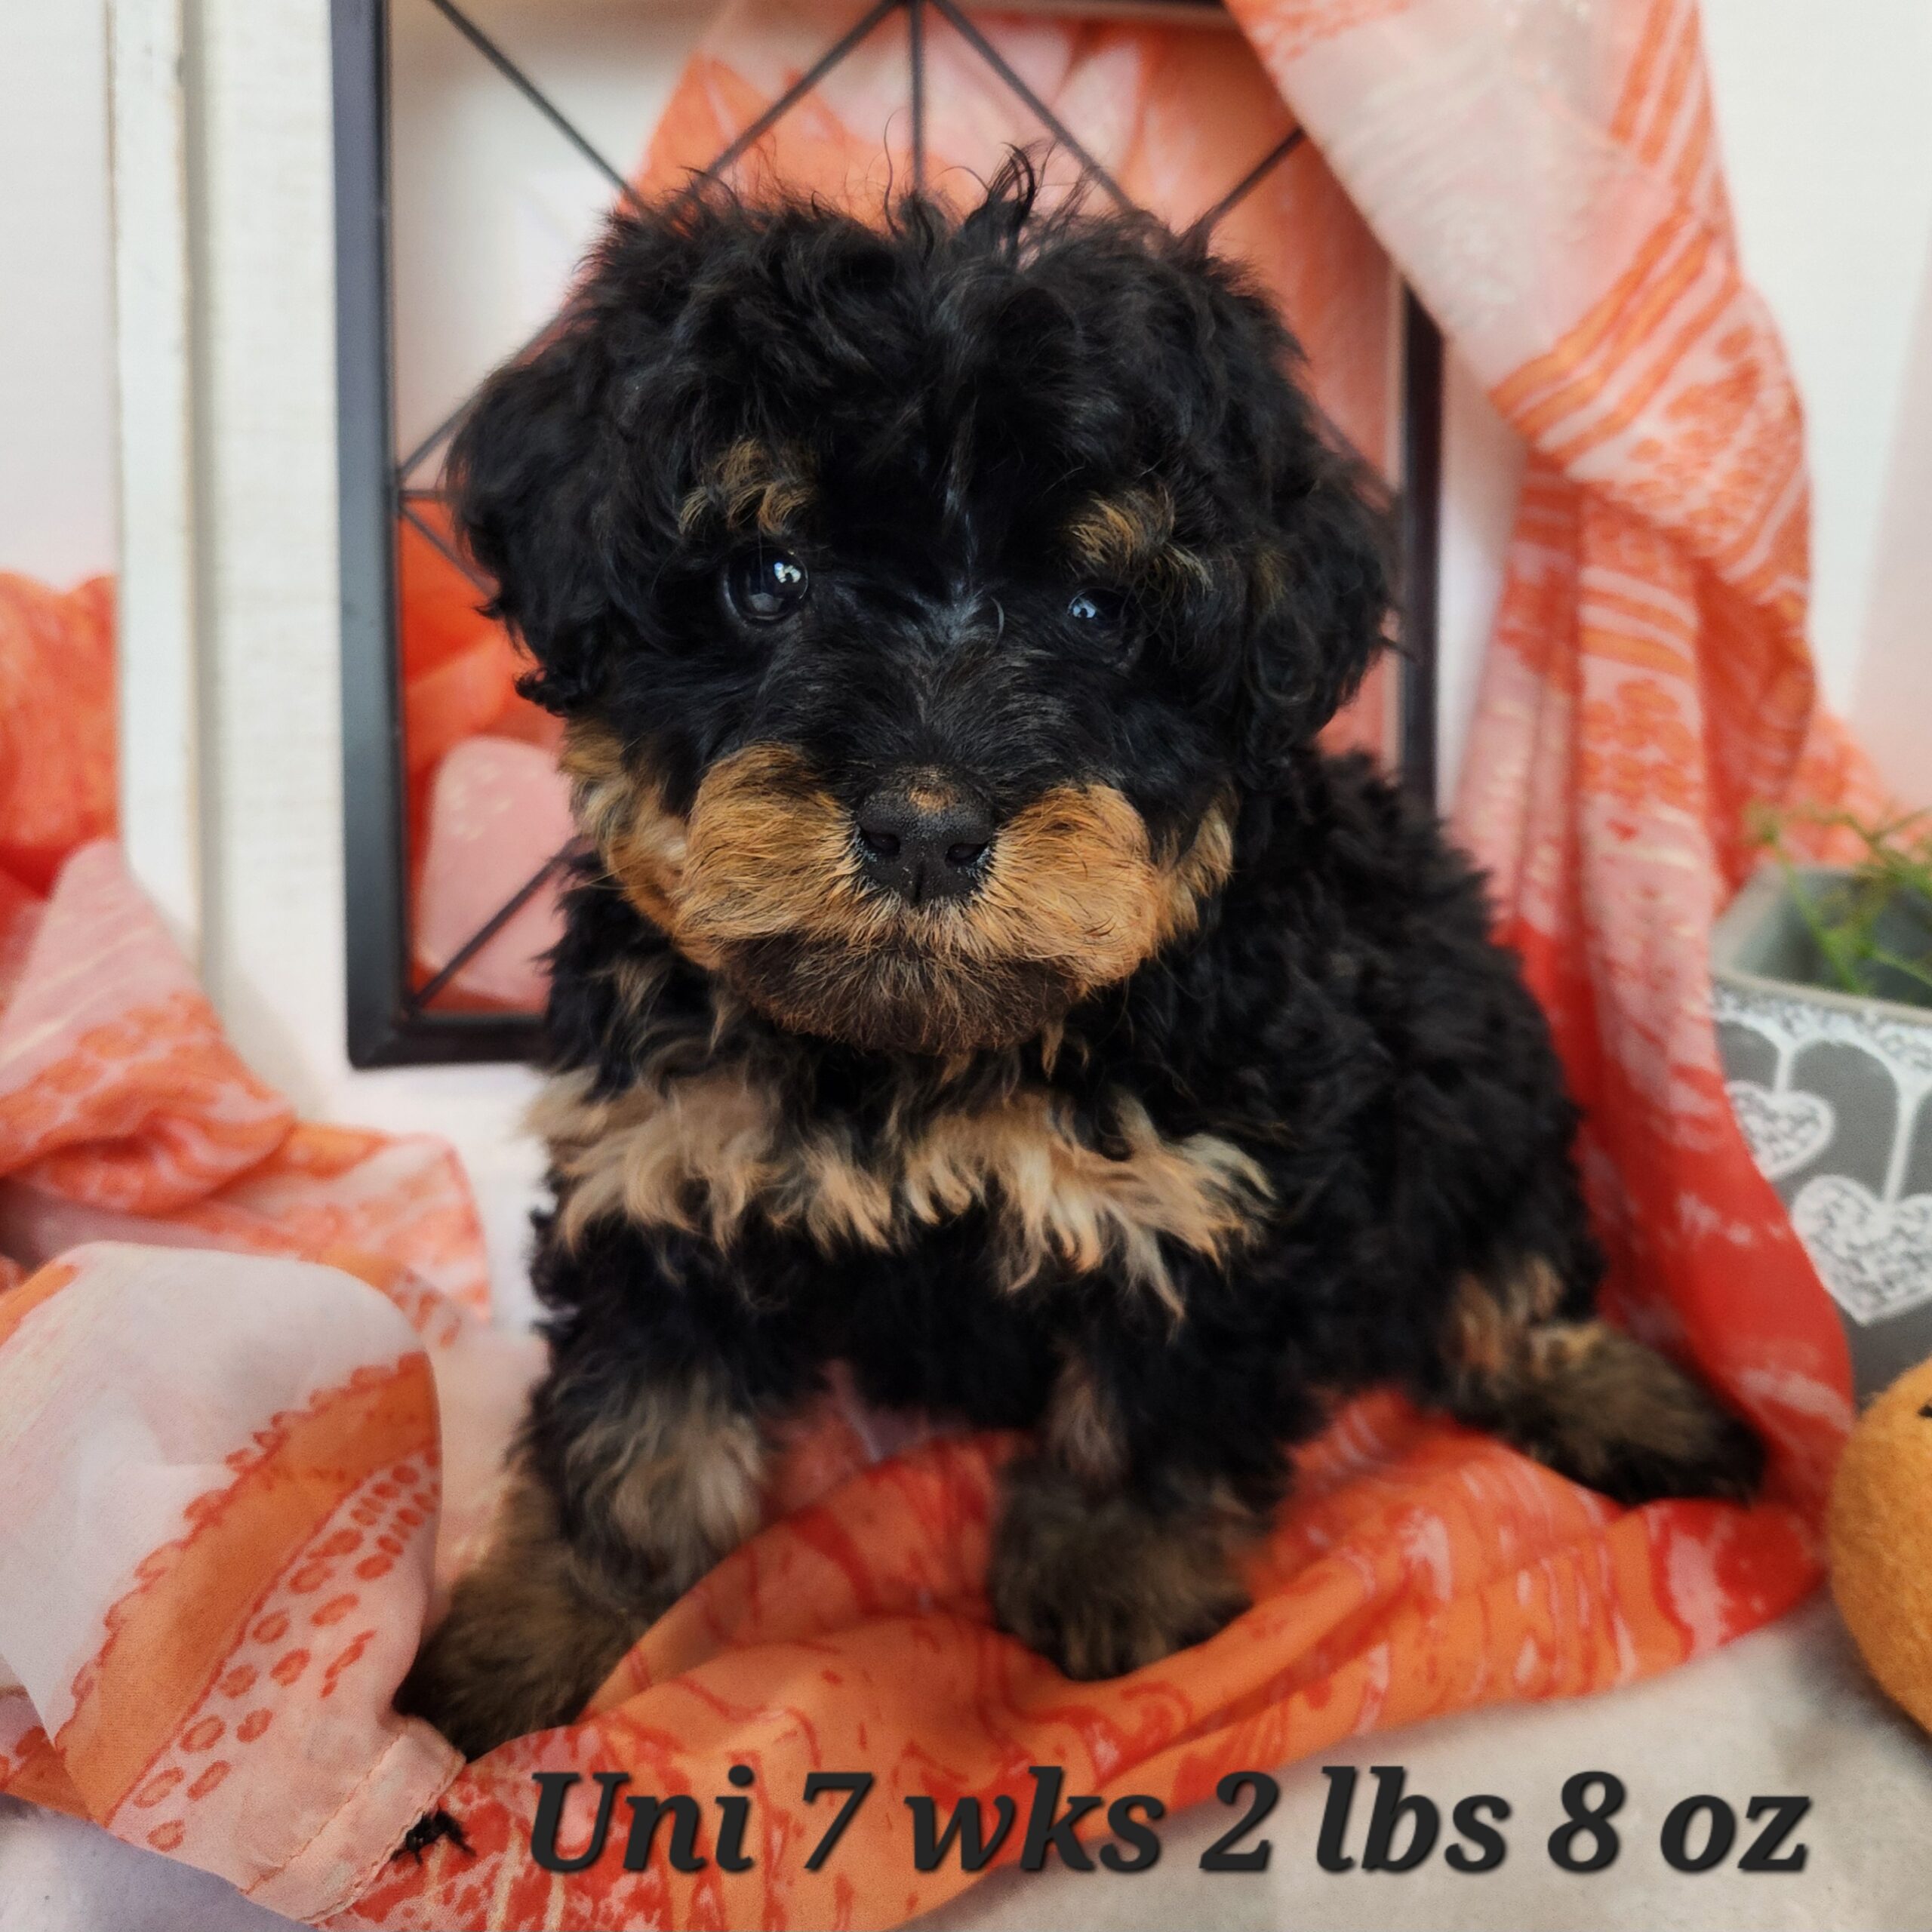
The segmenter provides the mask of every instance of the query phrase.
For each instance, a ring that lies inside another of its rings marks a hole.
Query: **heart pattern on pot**
[[[1820,1176],[1807,1183],[1791,1207],[1792,1223],[1832,1298],[1861,1326],[1885,1320],[1932,1300],[1932,1194],[1914,1194],[1887,1206],[1857,1180],[1843,1176]]]
[[[1821,1153],[1830,1145],[1836,1129],[1836,1115],[1831,1102],[1818,1095],[1797,1089],[1776,1091],[1750,1080],[1734,1080],[1727,1083],[1727,1093],[1739,1125],[1755,1161],[1766,1180],[1774,1182],[1794,1174]]]

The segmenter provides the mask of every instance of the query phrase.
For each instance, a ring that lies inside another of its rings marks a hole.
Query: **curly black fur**
[[[726,1226],[709,1217],[702,1176],[656,1211],[608,1204],[566,1229],[583,1167],[558,1155],[558,1214],[541,1221],[537,1272],[555,1364],[535,1395],[521,1452],[528,1479],[552,1500],[577,1590],[647,1617],[688,1579],[664,1555],[629,1563],[611,1484],[626,1479],[618,1419],[649,1391],[707,1390],[704,1445],[721,1411],[761,1425],[810,1398],[838,1358],[875,1400],[1045,1434],[1046,1457],[1021,1466],[991,1588],[1001,1617],[1081,1672],[1124,1669],[1212,1628],[1237,1603],[1229,1552],[1283,1490],[1285,1445],[1315,1429],[1335,1396],[1382,1383],[1503,1429],[1614,1492],[1742,1491],[1755,1478],[1755,1445],[1654,1356],[1601,1356],[1631,1398],[1585,1454],[1550,1425],[1549,1361],[1588,1353],[1598,1268],[1569,1156],[1574,1119],[1542,1015],[1490,932],[1479,879],[1433,822],[1359,758],[1327,756],[1315,739],[1380,648],[1391,597],[1382,509],[1361,468],[1324,438],[1281,322],[1235,269],[1146,220],[1038,213],[1023,167],[962,220],[910,199],[880,229],[817,206],[698,195],[613,225],[562,326],[536,355],[499,374],[462,432],[453,462],[461,525],[534,662],[531,694],[620,748],[624,771],[681,824],[709,774],[749,745],[785,747],[844,813],[909,765],[953,774],[1003,827],[1055,786],[1107,786],[1130,802],[1157,857],[1186,852],[1219,803],[1232,824],[1232,857],[1173,931],[1118,977],[1079,989],[1027,1039],[925,1054],[853,1044],[841,1023],[775,1017],[740,953],[687,946],[607,850],[583,863],[555,961],[547,1057],[586,1107],[673,1091],[724,1068],[763,1098],[769,1147],[835,1145],[862,1168],[946,1122],[1040,1100],[1078,1151],[1125,1161],[1140,1121],[1169,1149],[1211,1136],[1259,1171],[1245,1224],[1221,1245],[1157,1230],[1162,1294],[1137,1292],[1120,1259],[1056,1251],[1020,1285],[1002,1268],[1002,1181],[937,1220],[894,1201],[886,1229],[826,1232],[758,1194]],[[468,1702],[463,1638],[441,1638],[412,1694],[471,1747],[568,1714],[589,1666]],[[811,574],[806,601],[776,623],[742,621],[719,585],[748,543],[795,555]],[[798,471],[796,500],[707,513],[705,480],[747,444]],[[1065,534],[1095,503],[1125,503],[1155,557],[1115,569],[1069,555]],[[1146,1583],[1097,1575],[1106,1553],[1066,1545],[1082,1515]],[[491,1611],[460,1595],[455,1623],[473,1638]],[[1072,1482],[1098,1500],[1091,1513],[1054,1499]]]
[[[537,356],[500,374],[459,435],[451,468],[468,544],[500,587],[496,605],[537,660],[526,692],[566,715],[590,708],[648,748],[675,807],[722,748],[774,728],[821,748],[832,769],[863,776],[921,746],[914,721],[878,675],[897,651],[992,620],[1001,626],[1001,672],[923,726],[1012,795],[1081,762],[1136,777],[1137,801],[1158,830],[1184,819],[1229,771],[1267,789],[1357,685],[1380,645],[1389,592],[1386,531],[1367,472],[1321,436],[1307,396],[1289,377],[1299,353],[1267,302],[1231,267],[1146,217],[1038,215],[1023,169],[956,225],[933,204],[906,200],[884,232],[805,202],[748,207],[718,190],[614,222],[564,325]],[[835,479],[806,648],[787,653],[783,692],[771,690],[764,654],[719,650],[715,583],[729,534],[681,530],[687,496],[716,454],[743,437],[808,447]],[[1155,479],[1171,494],[1178,531],[1247,565],[1268,553],[1293,593],[1266,600],[1246,570],[1225,571],[1152,614],[1139,652],[1084,650],[1066,634],[1065,564],[1052,543],[1064,512],[1097,490]]]

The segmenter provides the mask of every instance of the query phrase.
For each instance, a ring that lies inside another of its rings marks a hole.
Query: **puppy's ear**
[[[1312,440],[1305,475],[1277,503],[1274,531],[1258,553],[1250,587],[1252,623],[1241,675],[1244,755],[1254,782],[1266,783],[1294,748],[1308,743],[1352,697],[1383,648],[1394,595],[1392,528],[1379,481],[1358,458],[1331,447],[1312,423],[1305,432]]]
[[[663,431],[668,389],[676,383],[669,340],[701,257],[724,242],[718,213],[688,205],[614,218],[558,324],[536,348],[490,377],[461,424],[452,445],[445,477],[463,543],[497,587],[488,612],[506,622],[536,662],[518,688],[554,711],[568,713],[593,696],[610,642],[642,620],[642,595],[675,531],[675,476],[685,438]]]
[[[1276,782],[1290,754],[1309,741],[1352,695],[1381,649],[1394,595],[1392,529],[1382,485],[1321,416],[1306,392],[1300,350],[1268,302],[1220,263],[1206,264],[1214,318],[1210,358],[1223,392],[1219,399],[1228,473],[1241,481],[1247,531],[1245,635],[1234,675],[1242,780],[1265,789]]]

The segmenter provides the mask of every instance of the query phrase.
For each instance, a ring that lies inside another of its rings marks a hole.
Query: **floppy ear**
[[[1394,600],[1392,529],[1379,481],[1361,460],[1327,444],[1312,422],[1303,432],[1312,439],[1304,478],[1279,501],[1251,591],[1252,624],[1241,675],[1244,755],[1257,783],[1280,771],[1287,753],[1309,742],[1352,697],[1386,642],[1386,627]]]
[[[1291,753],[1309,742],[1352,695],[1385,643],[1385,626],[1394,600],[1392,531],[1383,485],[1318,414],[1306,389],[1300,351],[1268,302],[1222,263],[1209,262],[1211,357],[1219,381],[1227,467],[1247,496],[1246,615],[1235,691],[1242,781],[1261,789],[1278,783]]]
[[[536,662],[518,688],[550,709],[568,713],[592,697],[608,641],[642,620],[642,592],[675,531],[676,472],[688,438],[666,429],[675,381],[669,341],[697,263],[720,226],[705,207],[672,205],[661,211],[616,217],[557,325],[535,349],[489,378],[457,432],[445,471],[458,530],[469,552],[497,586],[488,614],[504,620]]]

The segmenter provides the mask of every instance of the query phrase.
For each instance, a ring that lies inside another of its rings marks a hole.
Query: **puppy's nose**
[[[881,787],[868,798],[857,813],[857,841],[865,875],[873,884],[898,894],[914,905],[968,896],[977,888],[995,828],[991,812],[970,795],[921,784],[893,783]]]

